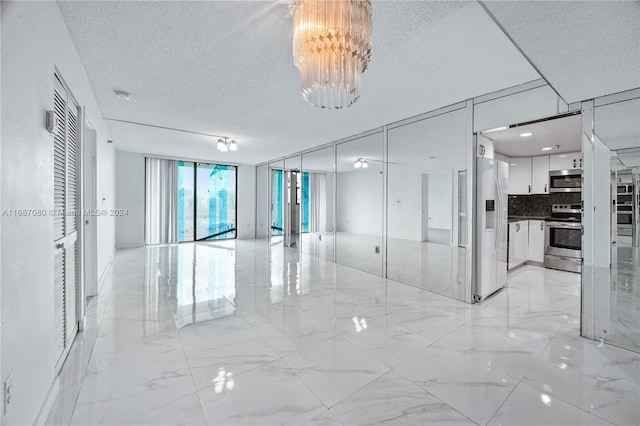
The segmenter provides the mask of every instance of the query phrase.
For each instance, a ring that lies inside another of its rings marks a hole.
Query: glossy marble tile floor
[[[579,338],[579,275],[529,266],[522,267],[509,274],[509,287],[479,305],[469,305],[442,296],[259,241],[241,241],[119,250],[100,295],[90,302],[86,331],[79,335],[60,377],[61,390],[48,422],[52,424],[260,424],[347,424],[524,424],[547,425],[608,424],[633,425],[640,423],[640,355]]]

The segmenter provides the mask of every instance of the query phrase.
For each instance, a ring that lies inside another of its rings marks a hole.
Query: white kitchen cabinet
[[[508,193],[511,195],[527,195],[531,194],[531,187],[532,157],[512,157],[509,169],[509,189]]]
[[[531,194],[548,194],[549,192],[549,156],[538,156],[536,157],[532,157],[532,166],[531,189]]]
[[[508,251],[508,269],[510,270],[522,264],[527,260],[528,242],[528,220],[509,222]]]
[[[545,220],[529,220],[528,247],[528,251],[527,260],[531,261],[540,262],[544,262],[544,249],[545,227]]]
[[[554,154],[549,156],[549,170],[552,171],[563,170],[578,169],[582,169],[582,163],[581,152],[576,152],[572,153]]]

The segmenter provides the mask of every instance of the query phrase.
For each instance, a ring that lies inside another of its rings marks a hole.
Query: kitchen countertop
[[[512,222],[524,220],[544,220],[548,218],[548,216],[508,216],[508,222]]]

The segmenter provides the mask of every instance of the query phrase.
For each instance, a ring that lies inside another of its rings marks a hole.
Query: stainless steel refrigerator
[[[507,162],[486,158],[477,158],[477,169],[476,242],[476,283],[475,300],[482,300],[504,287],[507,279],[507,261],[508,245],[507,241],[508,219],[508,184],[509,168]]]

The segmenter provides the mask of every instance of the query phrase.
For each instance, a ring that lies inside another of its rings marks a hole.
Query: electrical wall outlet
[[[8,408],[12,400],[14,387],[13,386],[13,376],[10,374],[4,382],[3,389],[3,414],[6,415],[8,411]]]
[[[380,254],[380,246],[375,246],[375,254]]]

